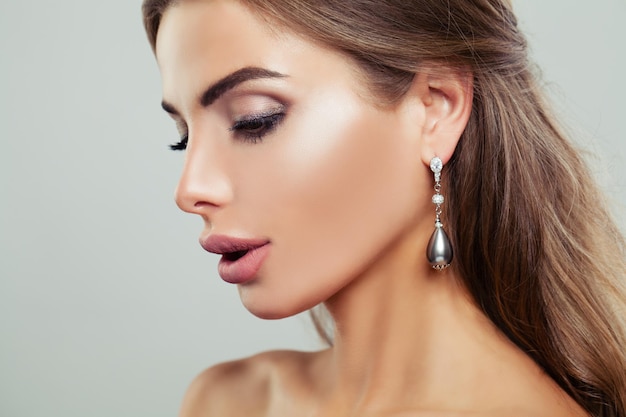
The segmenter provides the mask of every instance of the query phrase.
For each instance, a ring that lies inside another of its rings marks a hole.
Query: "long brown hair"
[[[450,68],[471,69],[474,77],[474,97],[471,117],[453,156],[447,166],[444,186],[447,198],[446,222],[456,254],[454,265],[478,305],[501,331],[539,364],[573,398],[593,416],[626,417],[626,293],[625,289],[626,263],[624,239],[612,219],[580,155],[565,138],[549,111],[527,55],[526,41],[507,0],[239,0],[271,22],[341,52],[358,63],[379,99],[391,104],[404,95],[421,63],[436,63]],[[143,0],[144,25],[154,50],[161,16],[177,0]]]

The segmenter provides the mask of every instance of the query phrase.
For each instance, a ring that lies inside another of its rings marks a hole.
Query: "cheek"
[[[256,167],[262,173],[248,183],[257,184],[245,194],[254,197],[255,204],[263,213],[256,212],[257,221],[263,222],[264,230],[273,241],[272,257],[268,259],[263,280],[280,282],[285,294],[295,301],[294,294],[299,293],[307,300],[307,308],[322,301],[343,286],[375,259],[377,255],[405,229],[414,223],[423,202],[418,196],[420,172],[417,140],[404,138],[401,131],[389,128],[395,126],[392,114],[379,112],[353,103],[334,99],[324,101],[335,105],[314,105],[302,111],[307,117],[297,118],[274,137],[262,166]]]
[[[407,188],[415,179],[414,158],[407,158],[407,150],[404,143],[383,127],[392,125],[383,114],[363,112],[356,108],[331,108],[308,123],[305,136],[288,149],[284,157],[284,196],[291,200],[291,207],[287,207],[289,217],[301,219],[305,212],[313,232],[323,233],[325,238],[330,232],[334,242],[341,240],[331,231],[344,232],[353,240],[357,241],[367,234],[372,221],[377,219],[384,222],[389,212],[402,205],[408,195]]]

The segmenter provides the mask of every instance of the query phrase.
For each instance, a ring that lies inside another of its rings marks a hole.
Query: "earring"
[[[427,258],[432,267],[437,270],[443,270],[449,266],[453,258],[453,250],[447,235],[440,220],[441,211],[441,206],[444,202],[444,198],[441,194],[441,172],[444,165],[439,157],[433,157],[430,162],[430,168],[434,175],[435,183],[434,187],[435,193],[432,198],[432,201],[436,207],[435,229],[429,241],[427,248]]]

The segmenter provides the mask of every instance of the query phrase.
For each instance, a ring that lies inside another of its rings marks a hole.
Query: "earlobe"
[[[414,81],[417,93],[420,94],[425,111],[425,116],[422,134],[423,145],[422,150],[422,160],[427,166],[434,156],[438,156],[445,165],[449,161],[467,124],[471,113],[473,94],[473,81],[471,73],[451,69],[447,70],[439,68],[426,69],[417,74]]]

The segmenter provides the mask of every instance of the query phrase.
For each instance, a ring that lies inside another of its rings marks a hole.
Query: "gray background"
[[[186,385],[202,368],[217,362],[275,348],[314,349],[319,344],[305,317],[269,322],[254,318],[240,305],[235,289],[221,282],[215,272],[215,259],[203,252],[196,242],[201,220],[178,211],[171,198],[183,157],[165,148],[177,135],[172,123],[160,109],[160,78],[140,24],[140,0],[1,1],[0,6],[0,157],[1,176],[0,227],[0,417],[175,416]],[[591,160],[604,187],[617,205],[626,203],[626,157],[624,111],[626,60],[623,43],[626,39],[626,0],[597,0],[593,2],[526,0],[517,3],[518,12],[557,108],[569,122],[573,132],[596,157]]]

